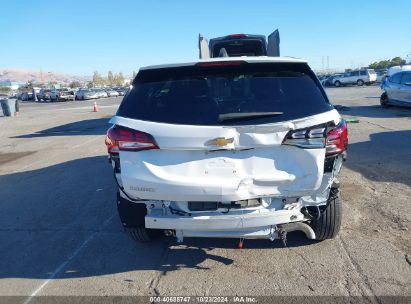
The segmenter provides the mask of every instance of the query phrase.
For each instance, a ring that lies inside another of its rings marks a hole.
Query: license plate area
[[[246,200],[242,200],[234,202],[228,202],[224,203],[220,202],[188,202],[188,209],[191,211],[215,211],[220,208],[234,209],[238,209],[250,207],[255,207],[261,205],[261,200],[259,199],[250,199]]]
[[[188,209],[191,211],[214,211],[218,209],[218,202],[188,202]]]

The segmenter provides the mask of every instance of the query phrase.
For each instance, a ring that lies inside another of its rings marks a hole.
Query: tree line
[[[113,71],[108,71],[107,77],[103,77],[98,71],[94,71],[93,77],[91,83],[89,83],[89,86],[106,86],[104,85],[113,86],[123,86],[124,84],[125,78],[122,73],[123,72],[115,73],[111,72]]]
[[[403,65],[406,64],[406,60],[398,56],[396,57],[395,57],[390,60],[384,60],[377,62],[371,63],[369,66],[369,68],[374,69],[387,69],[393,66]]]

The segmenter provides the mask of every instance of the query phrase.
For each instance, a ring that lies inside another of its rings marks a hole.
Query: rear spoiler
[[[276,57],[280,57],[280,37],[278,29],[277,29],[269,35],[266,42],[266,50],[267,56]],[[207,59],[212,57],[212,50],[210,50],[210,46],[208,40],[201,34],[199,34],[198,46],[199,48],[199,59]],[[226,57],[228,56],[224,49],[224,51],[220,52],[219,57]],[[226,37],[213,38],[216,39],[223,39]],[[232,37],[237,35],[230,35],[230,36]],[[249,36],[247,35],[241,35],[243,36]],[[250,36],[256,36],[254,35],[249,35]],[[261,35],[264,39],[266,38]]]

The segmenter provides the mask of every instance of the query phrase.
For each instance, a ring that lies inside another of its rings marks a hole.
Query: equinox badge
[[[221,137],[217,138],[210,140],[206,142],[206,145],[222,146],[233,143],[234,139],[235,138],[228,138]]]

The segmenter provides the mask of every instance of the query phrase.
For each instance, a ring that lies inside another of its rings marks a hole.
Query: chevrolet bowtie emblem
[[[233,143],[234,139],[235,138],[226,138],[221,137],[214,139],[210,140],[205,144],[209,145],[220,146],[224,146],[228,144]]]

